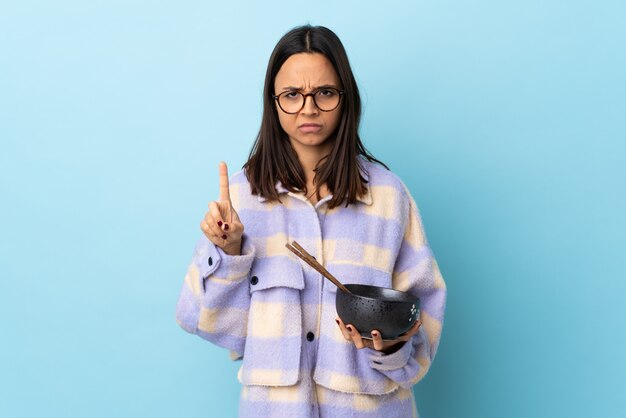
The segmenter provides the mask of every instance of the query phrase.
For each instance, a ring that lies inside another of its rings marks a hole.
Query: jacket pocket
[[[335,300],[337,289],[331,282],[325,286],[322,299],[321,337],[319,343],[316,368],[313,378],[316,383],[333,390],[343,392],[376,395],[382,395],[392,392],[397,389],[399,385],[377,370],[371,367],[371,349],[356,349],[352,343],[345,340],[335,322],[336,315]],[[345,283],[364,284],[385,287],[391,287],[391,273],[382,271],[365,266],[352,265],[349,271],[341,272],[342,267],[329,265],[329,270],[337,277],[345,277]]]
[[[238,375],[240,382],[245,385],[288,386],[296,384],[300,377],[300,361],[302,332],[301,291],[304,287],[304,278],[302,268],[297,262],[286,257],[269,257],[256,259],[249,274],[250,290],[250,303],[247,333],[242,365]]]

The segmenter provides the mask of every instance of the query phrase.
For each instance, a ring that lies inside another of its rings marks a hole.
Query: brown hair
[[[359,91],[344,48],[337,35],[325,27],[305,25],[292,29],[279,40],[270,57],[265,78],[263,98],[263,115],[260,129],[247,161],[243,166],[253,194],[262,196],[270,201],[280,201],[275,185],[278,180],[288,190],[292,192],[303,191],[307,193],[305,175],[286,133],[281,127],[273,97],[274,93],[274,80],[282,65],[291,55],[304,52],[323,54],[330,61],[338,75],[344,90],[340,121],[334,135],[334,145],[330,154],[321,159],[315,168],[314,184],[326,184],[333,197],[328,203],[329,208],[337,207],[346,199],[346,206],[355,202],[357,197],[364,194],[367,181],[360,172],[365,171],[360,162],[358,156],[362,156],[368,160],[377,162],[388,169],[386,165],[372,156],[363,146],[358,133],[361,111],[361,105]],[[318,189],[317,198],[321,198]]]

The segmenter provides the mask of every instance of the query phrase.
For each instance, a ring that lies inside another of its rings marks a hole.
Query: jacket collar
[[[370,183],[365,183],[366,193],[362,196],[357,196],[356,200],[366,205],[372,205],[372,200]],[[282,184],[280,181],[277,181],[275,185],[276,190],[279,195],[286,193],[295,197],[299,199],[302,198],[302,195],[289,192]],[[267,200],[265,197],[258,195],[258,202],[264,202]],[[369,181],[369,177],[367,173],[362,173],[365,179]],[[328,195],[322,200],[330,200],[332,197],[332,195]]]

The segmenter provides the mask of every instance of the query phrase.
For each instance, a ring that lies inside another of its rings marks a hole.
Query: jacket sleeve
[[[405,388],[409,388],[421,380],[430,368],[435,356],[441,336],[446,300],[446,286],[436,261],[426,239],[418,208],[405,185],[405,197],[403,207],[404,233],[393,271],[392,282],[395,289],[406,291],[420,298],[420,318],[422,325],[418,333],[397,351],[387,355],[371,349],[371,366]]]
[[[252,265],[255,253],[255,248],[244,232],[242,239],[242,255],[236,256],[228,255],[204,236],[198,241],[181,290],[176,309],[176,320],[183,329],[199,336],[231,351],[231,358],[235,359],[243,356],[250,300],[249,286],[247,277]]]

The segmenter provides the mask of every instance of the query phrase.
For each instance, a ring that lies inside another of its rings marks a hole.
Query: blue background
[[[626,408],[626,337],[623,306],[626,266],[626,4],[622,1],[501,1],[329,2],[253,2],[75,1],[39,2],[25,1],[0,3],[0,187],[1,197],[0,284],[0,417],[235,417],[239,388],[236,371],[226,352],[180,330],[173,319],[176,301],[208,201],[218,198],[217,162],[226,160],[233,174],[245,161],[260,123],[262,83],[269,54],[281,35],[293,26],[309,22],[329,26],[340,36],[349,54],[364,100],[362,135],[366,146],[406,182],[422,210],[427,233],[449,288],[448,310],[439,354],[429,375],[415,389],[422,417],[622,417]]]

